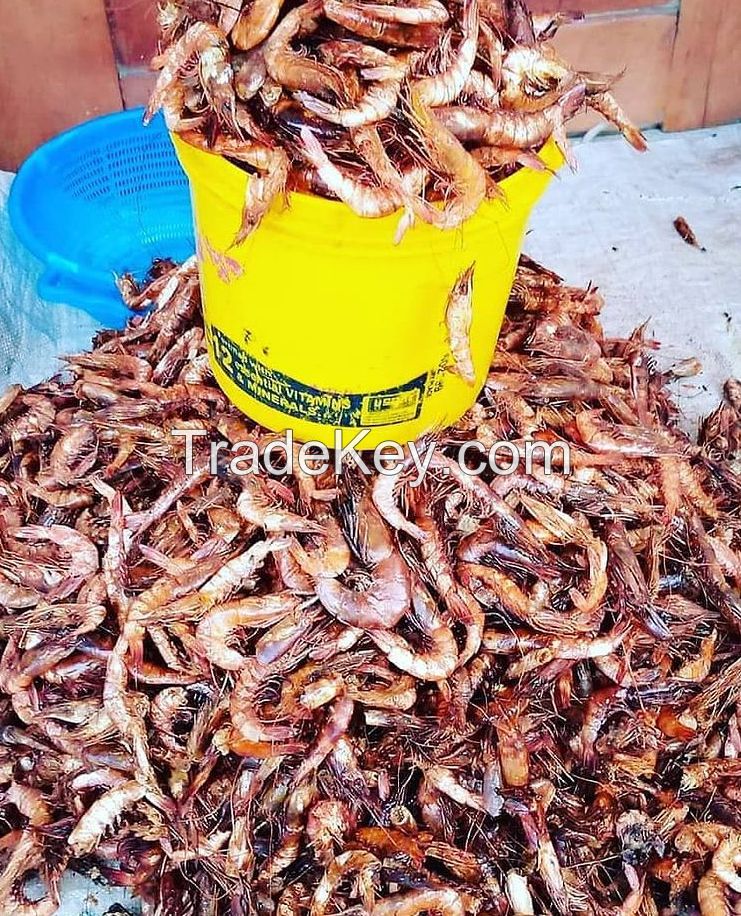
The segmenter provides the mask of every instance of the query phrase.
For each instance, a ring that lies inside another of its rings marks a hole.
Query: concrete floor
[[[704,375],[678,384],[675,389],[689,429],[717,404],[724,380],[741,372],[741,124],[718,129],[671,136],[652,131],[650,152],[641,156],[612,136],[577,143],[578,174],[562,173],[537,210],[526,244],[526,252],[577,285],[598,284],[606,299],[603,321],[608,334],[625,334],[649,318],[652,334],[663,343],[659,356],[665,365],[692,356],[701,358]],[[16,380],[29,385],[56,370],[56,355],[86,348],[96,327],[92,320],[73,309],[39,303],[33,292],[37,266],[9,235],[2,205],[10,176],[0,176],[0,315],[13,316],[0,323],[0,388]],[[98,916],[124,896],[109,894],[88,879],[72,877],[65,883],[61,916]],[[706,249],[705,253],[685,245],[673,228],[673,219],[684,215]]]

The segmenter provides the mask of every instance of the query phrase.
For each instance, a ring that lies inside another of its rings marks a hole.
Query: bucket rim
[[[183,135],[177,132],[170,131],[170,136],[176,148],[183,146],[193,152],[212,157],[224,163],[234,173],[241,175],[250,174],[236,165],[223,155],[191,144]],[[565,164],[566,160],[555,139],[551,138],[535,151],[536,156],[543,158],[547,171],[555,172]],[[498,187],[505,191],[511,191],[525,181],[529,174],[540,174],[530,166],[523,165],[511,175],[497,182]],[[287,193],[288,198],[303,198],[315,200],[334,208],[347,208],[343,201],[325,197],[308,192],[294,190]]]
[[[290,237],[296,234],[296,227],[303,227],[299,232],[304,243],[310,238],[318,242],[317,231],[329,233],[330,243],[341,248],[351,244],[362,245],[366,250],[377,245],[386,249],[396,230],[403,208],[381,217],[368,218],[358,215],[344,202],[301,191],[289,191],[283,198],[287,211],[293,215],[289,225],[281,219],[277,202],[266,217],[274,231]],[[456,230],[445,230],[420,222],[413,233],[405,236],[403,244],[391,246],[397,253],[410,247],[447,245],[442,240],[464,230],[468,233],[486,232],[531,211],[565,160],[555,141],[551,139],[539,149],[546,167],[542,171],[523,166],[514,174],[498,183],[502,195],[485,199],[474,214]],[[170,137],[190,183],[192,195],[205,190],[231,211],[241,210],[245,184],[251,175],[218,153],[208,151],[193,145],[176,133],[171,132]],[[193,205],[197,224],[197,206]],[[416,237],[418,244],[411,244]]]

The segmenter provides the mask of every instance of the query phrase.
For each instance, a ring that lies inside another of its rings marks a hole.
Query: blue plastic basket
[[[155,258],[187,259],[195,249],[189,188],[162,119],[157,117],[149,127],[142,126],[143,109],[136,109],[93,120],[62,134],[34,152],[21,169],[12,187],[9,204],[11,223],[20,239],[46,266],[37,286],[40,297],[53,302],[64,302],[84,310],[108,327],[122,327],[130,314],[123,305],[114,278],[127,271],[142,279]]]

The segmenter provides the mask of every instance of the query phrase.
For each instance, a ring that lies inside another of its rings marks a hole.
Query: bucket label
[[[351,394],[321,390],[305,384],[263,364],[215,326],[209,325],[207,332],[215,361],[228,378],[251,398],[286,415],[331,427],[364,428],[402,423],[416,419],[420,414],[428,381],[428,372],[400,386],[376,392]]]

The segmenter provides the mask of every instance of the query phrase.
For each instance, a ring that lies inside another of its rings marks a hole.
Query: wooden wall
[[[0,168],[13,170],[36,145],[68,127],[99,114],[145,103],[154,78],[147,66],[156,46],[155,0],[0,0]],[[587,13],[585,20],[562,29],[556,42],[566,57],[578,67],[625,74],[615,90],[620,100],[641,126],[661,125],[671,130],[718,124],[741,116],[741,0],[530,0],[535,12],[581,8]],[[585,116],[576,126],[584,129],[595,121]]]

